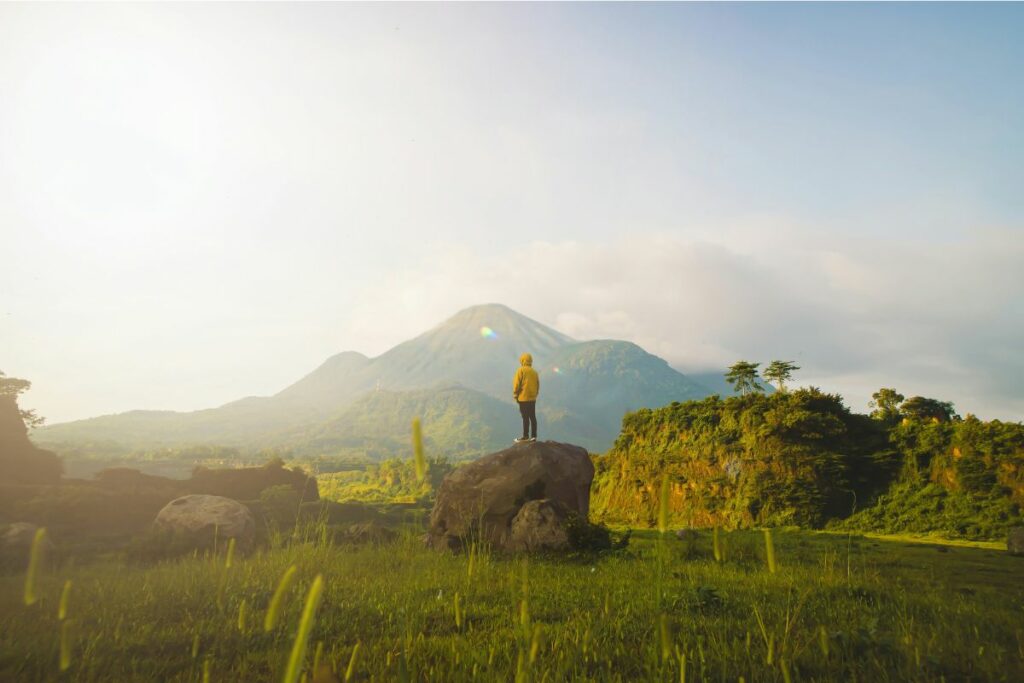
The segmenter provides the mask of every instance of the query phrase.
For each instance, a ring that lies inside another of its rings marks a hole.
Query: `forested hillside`
[[[1024,490],[1024,425],[957,417],[948,404],[918,397],[886,403],[870,416],[850,412],[839,396],[811,388],[768,395],[757,393],[725,399],[715,397],[631,413],[624,418],[620,436],[608,454],[598,458],[593,510],[608,522],[653,525],[662,477],[668,476],[669,508],[674,525],[739,527],[793,525],[819,527],[829,524],[874,531],[928,533],[974,538],[995,538],[1020,521]]]

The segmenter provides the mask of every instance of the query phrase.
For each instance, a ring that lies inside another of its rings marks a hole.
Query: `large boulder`
[[[458,550],[473,540],[483,540],[496,549],[513,549],[512,534],[513,521],[527,502],[546,500],[563,507],[565,515],[574,513],[586,521],[589,511],[589,498],[594,469],[587,451],[577,446],[549,441],[520,444],[458,467],[446,476],[439,489],[431,517],[427,541],[433,548]],[[528,534],[525,526],[528,520],[550,522],[539,509],[532,509],[521,521],[521,530],[516,542],[517,547]],[[544,533],[548,539],[552,533],[549,528]]]
[[[1024,526],[1018,526],[1010,529],[1008,533],[1007,548],[1007,552],[1012,555],[1019,556],[1024,556]]]
[[[193,494],[174,499],[159,511],[154,524],[157,529],[172,532],[179,533],[205,540],[215,537],[222,539],[233,538],[244,546],[250,545],[254,538],[256,527],[254,518],[248,507],[232,499],[218,496]]]

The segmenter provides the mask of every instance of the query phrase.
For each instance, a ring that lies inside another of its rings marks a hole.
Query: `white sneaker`
[[[536,437],[532,437],[527,440],[532,443],[537,441]]]
[[[523,438],[515,438],[514,441],[515,444],[525,443],[529,441],[529,439]]]

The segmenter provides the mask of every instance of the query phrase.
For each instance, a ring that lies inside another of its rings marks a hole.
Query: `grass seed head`
[[[299,625],[293,645],[287,668],[283,679],[283,683],[297,683],[303,668],[303,662],[307,647],[309,635],[314,625],[315,617],[322,595],[324,583],[322,576],[317,574],[308,593]]]
[[[28,607],[38,601],[38,596],[36,592],[38,577],[43,560],[44,547],[46,540],[46,528],[38,528],[35,533],[31,547],[30,552],[29,564],[24,585],[24,602]]]
[[[265,632],[269,632],[273,630],[278,621],[284,597],[294,581],[297,573],[297,566],[291,565],[281,578],[272,598],[265,616],[264,625]]]
[[[412,435],[414,454],[414,462],[417,480],[421,484],[426,477],[428,467],[424,453],[421,423],[419,418],[414,418],[412,422]]]
[[[66,580],[63,587],[58,608],[58,620],[63,621],[67,618],[70,596],[72,585],[71,580]]]

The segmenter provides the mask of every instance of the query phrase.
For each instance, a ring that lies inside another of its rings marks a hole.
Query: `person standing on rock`
[[[530,353],[524,353],[520,358],[520,365],[515,374],[513,382],[513,394],[516,401],[518,403],[523,425],[522,437],[515,439],[515,443],[536,442],[537,431],[536,402],[539,392],[539,374],[532,366],[533,359]]]

